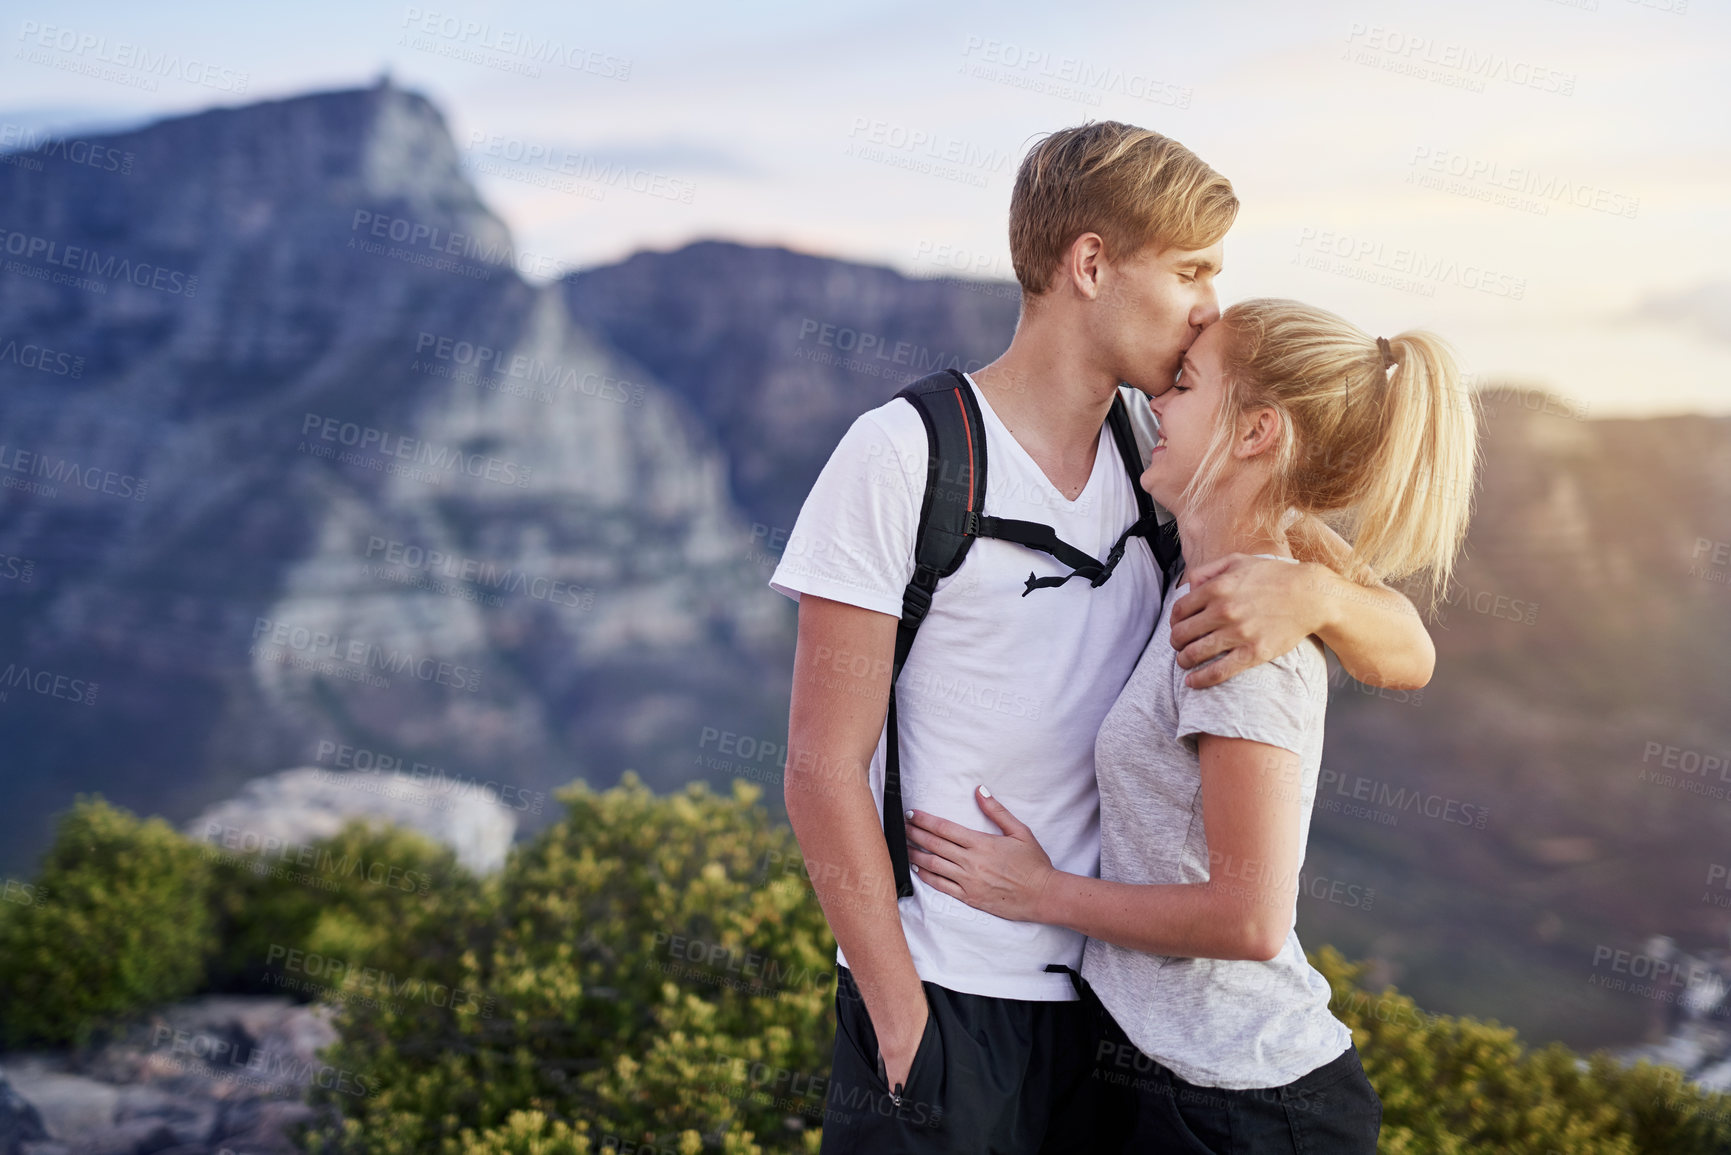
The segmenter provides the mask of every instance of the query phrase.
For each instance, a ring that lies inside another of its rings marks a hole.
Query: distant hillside
[[[884,402],[911,379],[943,368],[976,369],[1002,352],[1014,330],[1019,296],[1012,284],[910,279],[893,271],[778,249],[705,241],[671,253],[640,253],[619,264],[567,277],[563,288],[573,314],[688,400],[728,451],[729,472],[737,499],[757,523],[790,530],[806,491],[847,425],[857,415]]]

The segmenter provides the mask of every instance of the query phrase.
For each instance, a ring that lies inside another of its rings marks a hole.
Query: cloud
[[[1731,345],[1731,280],[1705,283],[1679,293],[1652,295],[1636,309],[1635,316],[1638,320],[1663,322],[1685,328],[1718,343]]]
[[[677,139],[638,143],[612,142],[571,143],[479,134],[464,139],[475,156],[483,155],[512,164],[563,166],[564,171],[624,169],[668,173],[752,177],[762,175],[758,166],[741,156],[710,145]]]

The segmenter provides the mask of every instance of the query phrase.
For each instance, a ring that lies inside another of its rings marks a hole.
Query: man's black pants
[[[849,969],[839,966],[836,999],[838,1026],[823,1122],[822,1155],[1069,1155],[1102,1155],[1092,1128],[1099,1111],[1103,1082],[1091,1077],[1100,1026],[1089,1002],[1017,1000],[956,992],[927,981],[923,986],[929,1009],[927,1024],[898,1104],[880,1072],[876,1035]]]

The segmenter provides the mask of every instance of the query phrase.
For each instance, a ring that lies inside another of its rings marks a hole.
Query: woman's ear
[[[1245,412],[1240,418],[1238,435],[1234,449],[1234,456],[1242,459],[1254,457],[1272,450],[1278,445],[1282,430],[1283,416],[1273,406],[1264,406]]]

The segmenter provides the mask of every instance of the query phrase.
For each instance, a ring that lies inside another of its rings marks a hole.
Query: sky
[[[1006,210],[1018,160],[1041,133],[1093,119],[1129,120],[1180,140],[1231,179],[1244,205],[1227,242],[1221,300],[1289,295],[1332,309],[1375,334],[1427,327],[1451,340],[1474,379],[1544,386],[1584,418],[1731,410],[1731,16],[1723,0],[1451,0],[1450,4],[1331,0],[1309,3],[1123,4],[671,3],[257,3],[0,2],[0,128],[73,130],[372,83],[384,72],[442,108],[477,187],[527,251],[559,271],[716,236],[889,265],[912,275],[1010,278]]]

